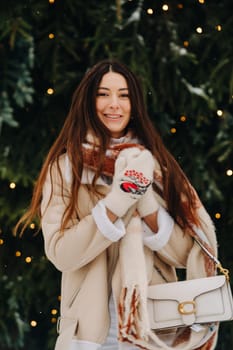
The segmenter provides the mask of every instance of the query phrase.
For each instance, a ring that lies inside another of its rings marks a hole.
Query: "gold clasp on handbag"
[[[189,315],[195,313],[196,313],[195,302],[196,301],[184,301],[186,302],[179,303],[178,308],[179,313],[183,315]],[[186,305],[192,305],[192,310],[190,311],[186,311],[185,308]]]
[[[224,269],[219,261],[217,265],[216,263],[216,266],[219,270],[221,273],[225,275],[227,281],[229,281],[230,277],[229,276],[229,270],[225,268]]]

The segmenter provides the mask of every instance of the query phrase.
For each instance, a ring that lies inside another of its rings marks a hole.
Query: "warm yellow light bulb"
[[[4,240],[2,239],[0,239],[0,245],[3,245],[4,244]]]
[[[54,39],[55,35],[52,33],[51,33],[47,36],[49,36],[49,39]]]
[[[13,182],[12,181],[9,185],[9,186],[11,189],[15,189],[16,188],[16,184]]]
[[[26,263],[31,263],[32,259],[31,257],[26,257],[25,260]]]
[[[189,42],[188,41],[184,41],[183,44],[186,48],[187,47],[189,46]]]
[[[20,257],[21,256],[21,252],[20,251],[16,251],[15,254],[16,257]]]
[[[196,30],[197,33],[200,34],[204,31],[203,30],[201,27],[197,27]]]
[[[51,312],[52,315],[56,315],[58,313],[57,309],[52,309]]]
[[[32,327],[36,327],[37,326],[37,322],[34,320],[33,319],[30,323],[30,324]]]
[[[168,11],[169,8],[167,4],[163,4],[162,9],[164,11]]]
[[[54,89],[52,88],[48,88],[47,90],[47,94],[50,95],[52,95],[54,93]]]
[[[181,116],[180,117],[180,121],[185,122],[187,119],[188,118],[184,115],[183,115]]]
[[[175,129],[174,127],[170,129],[171,133],[174,133],[172,134],[176,133],[177,129],[176,131],[176,127]]]
[[[232,169],[228,169],[226,172],[227,177],[228,176],[232,176],[233,174],[233,170]]]
[[[53,4],[54,2],[55,4],[55,0],[49,0],[49,3]]]
[[[35,223],[31,223],[30,226],[31,229],[35,229]]]
[[[148,8],[147,11],[148,14],[151,15],[153,14],[153,9],[152,8]]]
[[[217,31],[221,31],[222,30],[222,26],[218,24],[217,26],[216,24],[216,29]]]
[[[222,117],[223,115],[223,111],[219,109],[220,110],[216,110],[218,111],[216,112],[219,117]]]
[[[216,219],[220,219],[221,218],[221,214],[220,213],[216,213],[215,216]]]

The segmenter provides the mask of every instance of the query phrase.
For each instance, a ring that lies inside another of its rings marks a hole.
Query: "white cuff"
[[[144,229],[143,238],[144,245],[145,245],[150,249],[154,251],[158,251],[164,247],[167,243],[171,235],[174,225],[174,221],[173,219],[167,212],[163,207],[160,207],[158,211],[158,228],[159,228],[157,233],[153,232],[144,221],[142,221],[143,229]]]
[[[106,208],[102,200],[100,200],[92,210],[92,214],[96,224],[99,230],[102,234],[104,236],[108,239],[114,242],[117,241],[124,236],[125,232],[125,227],[123,222],[119,217],[113,224],[108,217],[106,212]]]

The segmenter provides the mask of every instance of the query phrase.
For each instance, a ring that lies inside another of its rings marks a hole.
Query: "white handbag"
[[[148,310],[151,329],[158,330],[169,328],[178,327],[190,326],[194,324],[211,323],[215,322],[228,321],[233,319],[233,301],[229,278],[229,271],[223,268],[220,262],[198,241],[197,242],[214,261],[218,269],[224,274],[215,276],[183,281],[167,283],[156,285],[148,286]]]

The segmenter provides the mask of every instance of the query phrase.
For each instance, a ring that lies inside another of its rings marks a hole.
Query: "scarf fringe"
[[[147,315],[146,305],[146,301],[141,297],[142,293],[140,293],[138,285],[130,288],[123,288],[120,298],[118,307],[119,331],[119,337],[121,341],[127,341],[129,337],[135,339],[139,339],[146,341],[149,339],[148,335],[150,331],[149,322]]]

